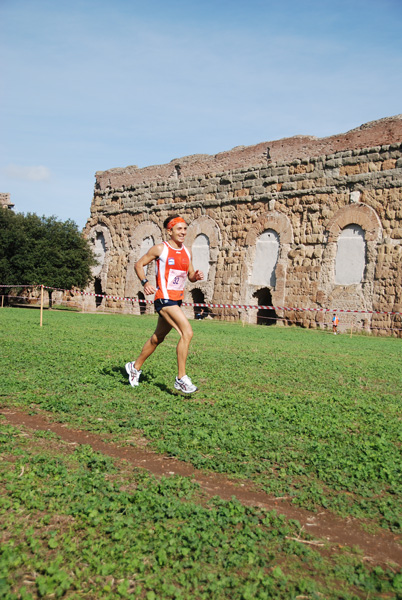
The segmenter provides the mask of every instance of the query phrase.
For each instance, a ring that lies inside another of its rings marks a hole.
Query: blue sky
[[[241,146],[303,134],[321,137],[342,133],[369,121],[402,113],[402,0],[198,0],[0,0],[0,141],[0,192],[9,192],[16,211],[73,220],[82,228],[89,217],[96,171],[136,164],[140,167],[165,163],[183,156],[200,153],[213,154]]]

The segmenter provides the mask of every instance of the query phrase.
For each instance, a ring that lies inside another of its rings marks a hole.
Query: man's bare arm
[[[204,279],[204,275],[202,271],[194,269],[192,262],[190,262],[190,264],[188,274],[188,279],[192,282],[194,282],[199,281]]]

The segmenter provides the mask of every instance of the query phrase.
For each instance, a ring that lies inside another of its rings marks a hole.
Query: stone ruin
[[[168,215],[180,213],[189,224],[186,246],[192,248],[194,266],[207,274],[204,282],[188,283],[185,294],[186,312],[191,318],[195,313],[194,303],[225,304],[226,308],[212,309],[220,318],[259,323],[297,324],[307,328],[330,327],[333,311],[340,311],[340,331],[354,327],[384,334],[401,335],[402,286],[402,115],[371,122],[345,133],[328,137],[297,136],[245,147],[241,146],[214,156],[196,155],[175,159],[167,164],[142,168],[132,166],[97,172],[90,217],[84,230],[98,256],[99,264],[94,270],[94,282],[87,291],[100,296],[84,295],[82,303],[87,310],[105,307],[135,314],[153,312],[153,305],[138,303],[145,296],[134,270],[134,263],[148,248],[164,239],[163,222]],[[147,276],[154,277],[154,265],[150,265]],[[248,308],[255,305],[273,307],[265,309]]]
[[[9,193],[0,193],[0,207],[8,209],[13,209],[14,205],[11,201]]]

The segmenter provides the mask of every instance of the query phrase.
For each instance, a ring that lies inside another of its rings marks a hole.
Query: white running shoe
[[[126,371],[129,376],[129,381],[130,385],[134,387],[139,385],[139,382],[140,376],[142,372],[141,370],[137,370],[134,366],[134,362],[130,362],[125,365],[125,367]]]
[[[176,376],[174,387],[178,390],[185,394],[191,394],[197,391],[198,389],[191,381],[191,379],[186,375],[179,379]]]

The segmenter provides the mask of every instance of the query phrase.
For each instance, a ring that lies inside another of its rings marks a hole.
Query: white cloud
[[[38,182],[39,181],[46,181],[50,179],[51,175],[50,169],[46,167],[41,165],[37,166],[25,166],[10,164],[2,169],[4,175],[10,178],[28,181]]]

